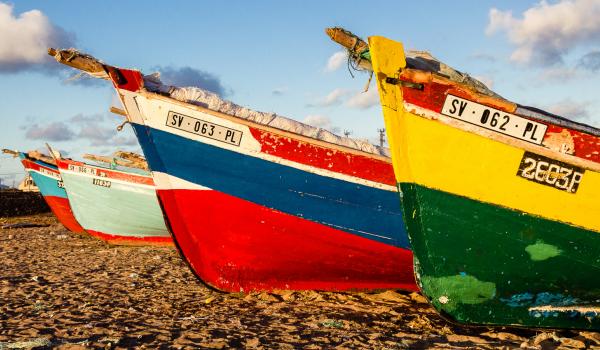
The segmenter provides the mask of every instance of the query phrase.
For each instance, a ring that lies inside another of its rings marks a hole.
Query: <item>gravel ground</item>
[[[0,349],[89,348],[173,348],[340,349],[366,348],[371,349],[496,349],[500,348],[555,349],[600,348],[600,333],[568,331],[550,331],[456,326],[439,317],[420,294],[394,290],[366,293],[295,292],[287,291],[269,293],[225,294],[208,289],[196,279],[174,249],[110,246],[96,239],[68,232],[50,214],[0,220],[0,224],[26,222],[48,226],[14,229],[0,229]]]

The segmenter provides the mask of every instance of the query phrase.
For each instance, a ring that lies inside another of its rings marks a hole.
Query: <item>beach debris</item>
[[[35,339],[23,341],[11,342],[0,342],[0,349],[30,349],[40,347],[47,347],[51,345],[50,339],[44,338],[35,338]]]
[[[1,227],[3,229],[13,229],[28,228],[47,227],[51,225],[47,224],[43,224],[27,222],[22,222],[20,223],[6,224]]]
[[[343,328],[344,326],[344,322],[341,320],[328,319],[320,323],[321,325],[322,326],[328,328]]]
[[[501,341],[505,341],[507,340],[514,341],[518,341],[522,342],[526,341],[526,338],[519,336],[515,334],[504,332],[498,332],[491,331],[483,333],[479,335],[494,339],[497,339]]]

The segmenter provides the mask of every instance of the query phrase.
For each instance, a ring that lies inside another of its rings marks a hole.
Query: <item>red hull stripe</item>
[[[154,186],[154,181],[150,175],[146,176],[117,170],[113,170],[88,164],[82,162],[71,160],[62,159],[57,161],[58,167],[63,170],[73,170],[68,167],[72,166],[76,167],[75,172],[84,172],[91,175],[109,179],[118,180],[145,185]],[[83,167],[85,170],[81,171]]]
[[[49,206],[54,214],[62,225],[66,227],[69,230],[76,233],[84,233],[84,230],[79,224],[75,218],[71,210],[70,204],[67,198],[63,198],[54,196],[44,196],[45,201]]]
[[[283,137],[277,134],[251,127],[250,130],[253,136],[261,145],[261,152],[295,162],[331,171],[393,186],[396,186],[395,179],[391,162],[370,156],[361,155],[340,150],[334,146],[330,147],[325,147],[288,137]]]
[[[59,171],[55,168],[54,168],[48,166],[44,166],[42,165],[37,162],[27,159],[22,159],[21,161],[24,166],[27,170],[34,170],[39,172],[42,167],[44,170],[54,174],[57,176],[61,176],[60,175]]]
[[[105,241],[110,244],[121,245],[140,245],[149,246],[147,245],[156,246],[173,246],[173,241],[171,237],[142,237],[122,236],[103,233],[98,231],[90,230],[86,230],[90,235]]]
[[[397,288],[417,290],[412,271],[412,253],[408,250],[361,237],[323,225],[261,206],[217,191],[201,190],[157,190],[158,194],[167,217],[174,237],[183,254],[198,277],[208,284],[218,289],[231,292],[258,290],[286,289],[305,290],[336,290]]]
[[[432,111],[437,113],[441,113],[447,94],[451,94],[469,100],[473,100],[472,93],[457,86],[434,81],[423,85],[425,89],[421,90],[405,87],[403,87],[403,98],[409,103]],[[557,125],[554,125],[542,120],[533,119],[548,126],[545,138],[545,141],[551,141],[547,139],[561,135],[573,140],[573,155],[580,158],[598,163],[600,163],[600,154],[597,150],[600,145],[600,138],[596,136]],[[492,105],[492,107],[512,113],[516,111],[508,110],[505,106],[499,105]],[[534,119],[524,115],[523,118]]]

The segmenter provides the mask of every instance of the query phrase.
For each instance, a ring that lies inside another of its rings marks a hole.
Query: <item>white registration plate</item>
[[[241,139],[243,132],[206,121],[170,111],[167,116],[166,125],[167,126],[219,141],[229,144],[240,146]]]
[[[39,172],[49,177],[60,180],[61,179],[60,175],[54,172],[50,171],[43,167],[40,167],[40,168]]]
[[[536,144],[541,144],[546,132],[547,126],[543,124],[512,114],[452,95],[447,95],[441,114],[454,118],[491,130],[519,139]]]

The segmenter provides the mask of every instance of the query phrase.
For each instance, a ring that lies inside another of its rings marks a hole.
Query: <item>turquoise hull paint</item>
[[[58,180],[49,176],[44,175],[32,170],[28,170],[28,172],[32,178],[34,182],[44,197],[51,196],[63,198],[67,198],[66,190],[58,186]]]
[[[63,172],[61,174],[74,215],[84,229],[115,236],[143,238],[156,237],[169,237],[170,235],[165,224],[154,188],[149,188],[130,183],[111,181],[111,188],[94,185],[91,177]]]

